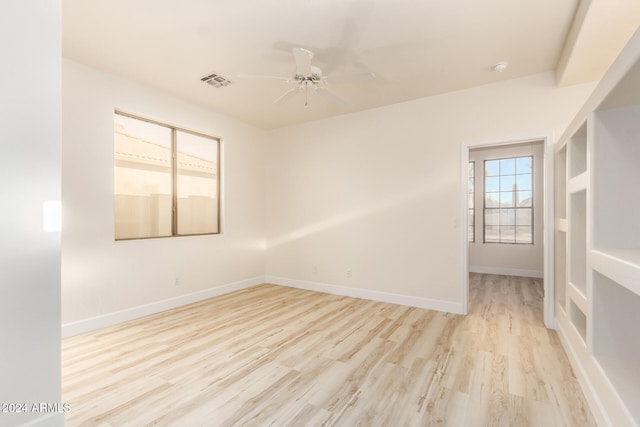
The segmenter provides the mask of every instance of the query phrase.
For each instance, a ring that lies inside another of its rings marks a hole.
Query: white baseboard
[[[598,426],[616,427],[621,426],[638,427],[638,423],[613,384],[594,356],[587,347],[576,329],[564,312],[557,312],[558,336],[580,385],[591,412]]]
[[[78,321],[67,323],[62,325],[62,338],[68,337],[83,333],[118,324],[131,320],[147,316],[210,298],[265,283],[265,276],[259,276],[249,279],[243,280],[220,286],[151,303]]]
[[[438,300],[370,290],[301,280],[291,279],[280,277],[267,275],[265,279],[267,283],[319,292],[352,297],[396,304],[457,314],[463,314],[463,310],[462,303]]]
[[[65,423],[64,413],[51,413],[43,416],[20,425],[20,427],[53,427],[55,426],[64,427]]]
[[[562,313],[560,318],[556,318],[558,336],[572,367],[592,414],[596,421],[597,425],[602,426],[612,426],[612,425],[602,402],[590,377],[587,370],[582,361],[580,356],[576,351],[572,343],[564,328],[568,325],[569,321]]]
[[[517,269],[496,267],[478,266],[469,266],[469,272],[476,273],[502,275],[525,277],[542,278],[544,277],[544,271],[538,270],[531,270]]]
[[[463,313],[462,303],[438,300],[343,286],[271,276],[260,276],[232,283],[143,305],[78,321],[62,324],[62,338],[68,337],[115,325],[200,301],[217,296],[265,283],[269,283],[314,291],[396,304],[459,314]]]

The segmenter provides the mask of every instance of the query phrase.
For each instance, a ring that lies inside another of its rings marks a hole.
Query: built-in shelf
[[[635,426],[640,425],[640,407],[637,402],[640,402],[640,389],[637,384],[640,384],[640,370],[637,365],[637,360],[631,361],[621,362],[619,357],[611,357],[604,355],[599,355],[595,358],[597,363],[603,371],[622,401],[623,406],[621,410],[627,413],[621,416],[622,419],[635,419]],[[612,424],[614,427],[623,424]]]
[[[599,249],[590,251],[589,262],[593,269],[606,276],[636,295],[640,295],[640,249]],[[637,309],[640,310],[640,305]]]
[[[569,282],[566,287],[566,291],[568,298],[572,301],[581,309],[584,314],[589,312],[587,300],[586,296],[580,289],[576,287],[573,283]]]
[[[633,65],[626,70],[614,70],[620,73],[625,72],[616,82],[610,72],[606,79],[603,79],[603,84],[599,85],[602,89],[606,89],[604,86],[608,84],[612,88],[601,95],[607,95],[594,109],[596,111],[601,111],[609,109],[614,109],[637,105],[640,105],[640,85],[637,83],[640,82],[640,62],[636,61]]]
[[[638,194],[638,186],[640,179],[640,106],[602,111],[594,114],[594,131],[593,158],[594,177],[591,193],[593,200],[593,248],[640,248],[640,198]]]
[[[566,244],[567,236],[566,232],[556,231],[554,234],[555,260],[556,258],[554,273],[554,299],[557,307],[561,307],[562,311],[566,310],[566,288],[567,284],[566,263],[565,256],[566,258]]]
[[[587,256],[586,241],[586,234],[587,230],[586,219],[586,214],[587,200],[586,191],[569,194],[569,208],[568,237],[568,282],[573,284],[583,295],[586,295],[586,287],[587,267],[586,260]]]
[[[570,180],[586,172],[587,170],[587,127],[585,122],[574,134],[568,142],[567,159],[567,163],[568,167],[567,172],[567,176]]]
[[[564,218],[559,218],[556,220],[557,230],[563,232],[565,232],[566,233],[568,229],[568,223],[566,219]]]
[[[640,328],[636,327],[640,324],[640,295],[633,293],[618,283],[603,275],[596,272],[593,279],[593,321],[593,348],[594,356],[609,379],[637,423],[640,422],[640,359]]]
[[[567,193],[572,194],[583,191],[587,189],[589,177],[588,172],[584,172],[572,178],[567,182]]]
[[[554,170],[554,275],[556,316],[559,334],[599,426],[640,426],[640,197],[638,192],[640,181],[640,30],[638,30],[600,81],[556,144]]]
[[[557,151],[554,164],[554,186],[555,190],[554,199],[554,210],[555,218],[562,218],[566,219],[566,184],[567,178],[566,174],[567,168],[567,153],[566,144]]]
[[[569,318],[571,323],[578,333],[581,338],[583,343],[586,347],[587,321],[585,313],[577,306],[573,300],[569,300]]]

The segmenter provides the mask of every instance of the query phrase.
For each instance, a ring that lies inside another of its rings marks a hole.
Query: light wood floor
[[[66,417],[67,426],[133,426],[154,425],[197,426],[264,425],[315,426],[595,426],[556,333],[544,328],[542,318],[542,286],[540,280],[500,276],[471,274],[469,316],[462,316],[270,285],[262,285],[128,323],[63,340],[63,400],[72,406]]]

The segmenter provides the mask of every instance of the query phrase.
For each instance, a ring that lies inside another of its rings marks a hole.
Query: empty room
[[[26,0],[1,6],[3,55],[4,233],[2,256],[5,275],[0,313],[4,334],[0,355],[0,426],[640,426],[640,286],[640,167],[640,6],[635,0],[417,1],[353,0],[181,1]]]

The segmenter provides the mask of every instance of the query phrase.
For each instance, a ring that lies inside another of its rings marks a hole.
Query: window
[[[468,167],[468,234],[468,241],[473,243],[475,240],[475,211],[474,207],[475,187],[475,161],[470,161]]]
[[[219,233],[219,157],[220,143],[218,139],[116,112],[114,119],[114,174],[115,236],[116,240]]]
[[[491,160],[484,160],[485,184],[484,211],[484,243],[495,243],[533,244],[533,156]]]

